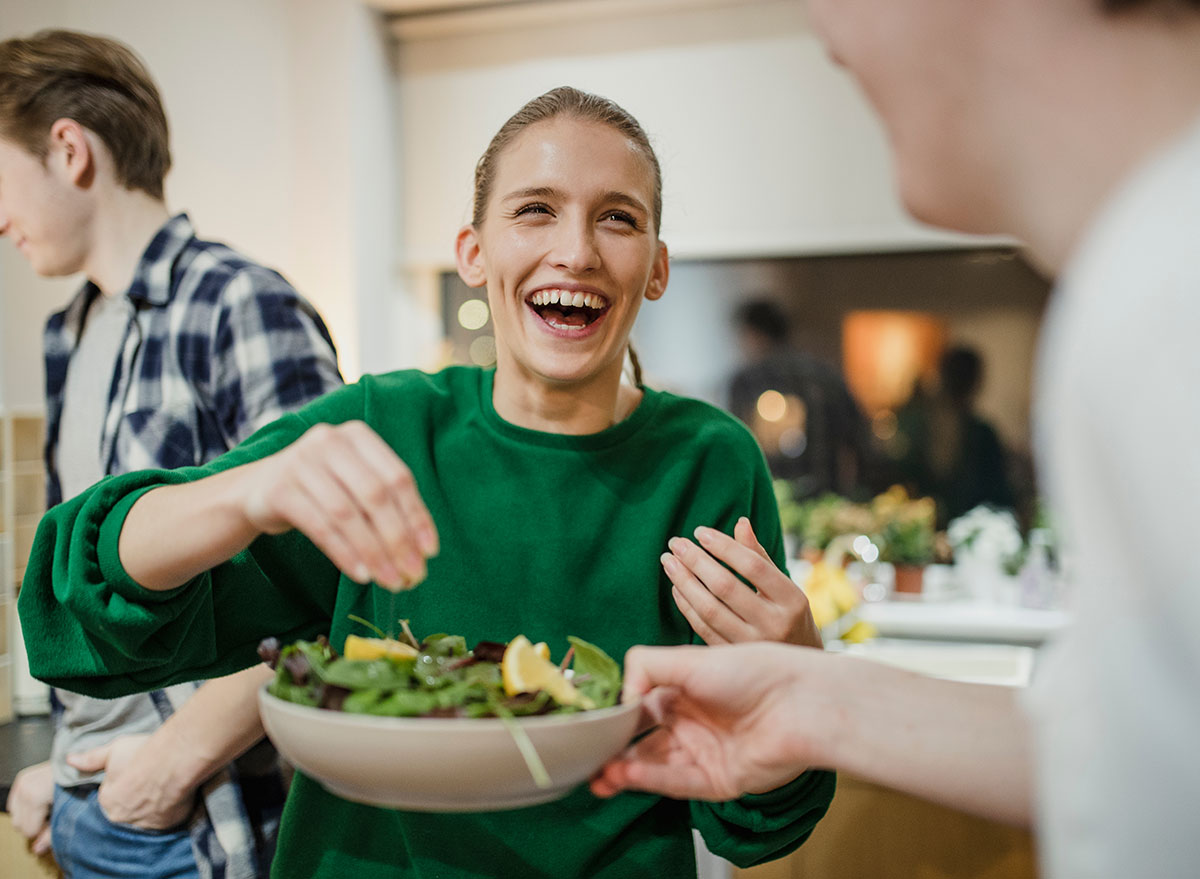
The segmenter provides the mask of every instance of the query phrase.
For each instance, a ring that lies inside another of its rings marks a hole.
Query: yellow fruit
[[[590,708],[595,706],[578,691],[556,666],[549,661],[549,651],[545,644],[533,645],[524,635],[519,635],[508,644],[501,662],[502,678],[506,694],[512,696],[522,693],[533,693],[543,689],[560,704]]]
[[[870,640],[874,638],[878,635],[878,631],[875,626],[862,620],[858,620],[853,623],[847,631],[842,634],[841,639],[848,643],[862,643]]]
[[[347,635],[343,649],[343,657],[349,660],[374,660],[385,657],[394,660],[415,658],[419,652],[411,645],[392,639],[366,638],[354,635]]]

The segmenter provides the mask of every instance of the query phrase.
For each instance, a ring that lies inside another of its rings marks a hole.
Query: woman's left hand
[[[779,570],[759,543],[747,518],[738,519],[733,538],[712,528],[702,527],[695,529],[696,543],[681,537],[673,538],[660,560],[673,585],[673,596],[677,605],[697,634],[709,645],[766,640],[820,648],[823,644],[804,593],[785,572]],[[735,576],[734,571],[753,586],[753,590]]]

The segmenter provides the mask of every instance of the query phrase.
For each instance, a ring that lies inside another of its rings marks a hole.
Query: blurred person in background
[[[948,522],[981,504],[1010,509],[1016,504],[1008,473],[1008,454],[995,428],[975,411],[975,401],[982,386],[984,371],[982,358],[975,348],[960,345],[948,348],[939,359],[937,383],[931,392],[917,386],[911,399],[897,413],[897,432],[899,455],[895,462],[895,481],[905,486],[913,496],[932,496],[937,506],[937,528],[944,529]]]
[[[863,480],[870,447],[866,422],[838,370],[791,345],[789,320],[785,310],[769,298],[754,298],[739,305],[733,314],[744,362],[729,381],[729,410],[750,427],[762,447],[773,476],[789,481],[797,499],[832,492],[853,497]]]
[[[319,315],[281,276],[224,246],[198,239],[186,214],[169,214],[163,184],[171,163],[166,114],[149,72],[129,48],[108,38],[67,31],[46,31],[0,43],[0,230],[42,276],[84,275],[86,282],[64,310],[50,317],[45,333],[47,507],[52,508],[105,476],[150,467],[171,468],[201,464],[230,448],[268,421],[341,385],[333,344]],[[15,825],[41,854],[52,845],[56,859],[68,877],[266,877],[286,788],[276,754],[264,737],[257,710],[257,687],[272,674],[264,665],[206,684],[186,684],[107,701],[56,690],[56,728],[51,761],[21,771],[7,801]]]
[[[1035,828],[1045,877],[1193,877],[1200,862],[1200,686],[1200,556],[1193,550],[1200,513],[1200,408],[1192,390],[1200,376],[1200,260],[1194,238],[1200,223],[1200,0],[809,0],[810,19],[833,59],[849,68],[882,118],[893,150],[900,191],[909,211],[926,222],[970,232],[1016,234],[1057,281],[1039,348],[1034,419],[1039,477],[1074,563],[1073,623],[1042,652],[1028,691],[931,679],[855,658],[771,645],[739,645],[708,650],[635,648],[626,658],[625,695],[634,697],[660,686],[668,704],[661,725],[592,783],[604,795],[629,787],[714,800],[765,788],[804,765],[837,768],[932,800]]]

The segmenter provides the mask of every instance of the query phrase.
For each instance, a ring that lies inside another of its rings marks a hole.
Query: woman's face
[[[486,284],[495,327],[498,370],[553,384],[585,382],[601,378],[619,382],[629,335],[642,300],[660,298],[669,276],[666,247],[657,239],[652,212],[655,182],[650,164],[632,141],[608,125],[562,116],[529,126],[500,154],[482,228],[466,227],[458,235],[459,274],[473,287]]]

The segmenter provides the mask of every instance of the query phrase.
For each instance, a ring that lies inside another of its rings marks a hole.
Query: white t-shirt
[[[1072,626],[1046,650],[1026,700],[1033,722],[1037,771],[1039,840],[1046,879],[1171,879],[1200,876],[1200,124],[1131,177],[1102,212],[1068,268],[1055,295],[1041,343],[1035,416],[1037,449],[1043,484],[1070,548],[1074,577]]]

